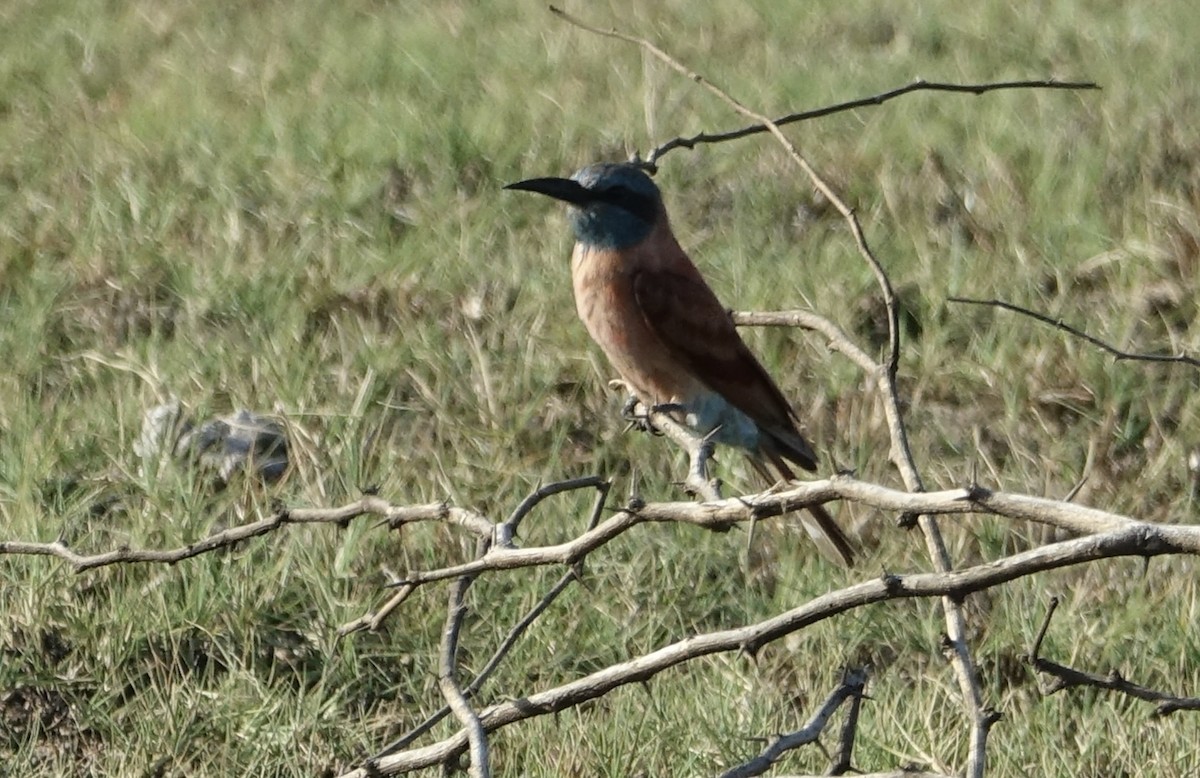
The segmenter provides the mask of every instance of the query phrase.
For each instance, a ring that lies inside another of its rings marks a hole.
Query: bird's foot
[[[625,432],[633,430],[650,433],[656,435],[662,435],[662,432],[653,425],[650,419],[650,413],[636,396],[631,394],[622,408],[621,414],[623,419],[628,422]]]
[[[653,422],[653,416],[657,414],[667,415],[677,420],[687,414],[687,407],[678,403],[658,403],[648,407],[634,395],[630,395],[622,409],[622,417],[629,423],[626,431],[636,429],[642,432],[648,432],[660,437],[663,433]]]
[[[687,408],[683,404],[677,403],[660,403],[652,406],[650,410],[650,414],[659,413],[673,416],[677,414],[683,415],[687,413]]]

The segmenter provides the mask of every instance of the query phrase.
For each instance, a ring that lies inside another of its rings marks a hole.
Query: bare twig
[[[821,333],[827,338],[829,348],[846,356],[868,375],[876,375],[879,371],[879,365],[856,344],[834,323],[828,319],[810,311],[793,310],[773,312],[735,312],[731,314],[735,324],[741,326],[784,327],[796,327]]]
[[[556,482],[539,487],[525,498],[505,521],[496,528],[495,544],[502,546],[511,546],[511,542],[518,532],[520,523],[532,510],[548,497],[565,492],[586,488],[602,489],[606,493],[611,484],[606,479],[593,475]]]
[[[701,133],[687,137],[676,137],[656,147],[645,155],[644,163],[651,168],[667,153],[677,148],[693,148],[698,145],[720,143],[771,131],[771,126],[778,127],[866,107],[876,107],[901,96],[920,91],[937,91],[978,96],[992,91],[1022,89],[1093,90],[1101,88],[1096,82],[1071,82],[1052,79],[963,84],[928,81],[917,79],[908,84],[877,94],[811,110],[792,113],[776,119],[758,123],[737,130],[714,133]],[[592,33],[652,47],[646,40],[625,34],[613,28],[603,29],[584,22],[554,6],[550,6],[550,11],[571,24]],[[688,72],[689,79],[700,81],[698,76]]]
[[[581,704],[627,684],[643,682],[672,667],[708,655],[737,651],[752,654],[765,645],[819,622],[866,605],[895,599],[941,597],[960,598],[1036,573],[1102,559],[1200,553],[1200,533],[1192,533],[1190,542],[1174,530],[1200,528],[1162,527],[1149,534],[1145,525],[1135,524],[1088,537],[1077,538],[1015,554],[1002,559],[955,571],[883,576],[816,597],[805,604],[750,626],[691,636],[650,653],[622,662],[553,688],[489,706],[477,714],[486,733],[534,717],[555,713]],[[389,775],[442,764],[468,747],[467,733],[461,730],[439,742],[371,761],[346,775],[361,778],[374,775]]]
[[[1036,671],[1052,676],[1054,680],[1041,692],[1047,695],[1074,687],[1084,686],[1118,692],[1142,700],[1157,703],[1153,715],[1161,717],[1183,710],[1200,711],[1200,697],[1182,697],[1150,688],[1125,679],[1116,669],[1105,676],[1076,669],[1044,658],[1040,653],[1042,644],[1060,600],[1052,596],[1045,617],[1027,657],[1028,662]]]
[[[383,621],[416,590],[417,586],[413,585],[401,586],[391,598],[382,606],[375,611],[364,615],[339,627],[337,632],[339,637],[344,637],[355,632],[364,631],[374,631],[378,630]]]
[[[513,626],[481,670],[462,692],[470,699],[478,693],[519,639],[541,614],[574,582],[580,579],[583,573],[581,559],[574,567],[562,576],[558,581],[528,613]],[[449,706],[444,706],[404,735],[385,746],[375,755],[377,759],[404,748],[429,731],[451,712]],[[597,494],[586,528],[589,532],[599,523],[612,482],[605,480],[596,484]],[[408,586],[400,591],[412,591]]]
[[[1141,528],[1149,537],[1163,537],[1193,553],[1200,551],[1200,526],[1150,523],[1090,507],[1028,495],[991,491],[978,485],[935,492],[907,492],[857,479],[846,474],[826,479],[794,483],[787,489],[707,502],[655,502],[626,507],[572,539],[555,545],[520,548],[491,548],[482,558],[442,568],[413,572],[404,580],[393,583],[404,597],[411,593],[410,588],[467,574],[559,564],[573,564],[632,527],[645,523],[681,523],[711,530],[725,530],[732,524],[780,516],[813,505],[842,500],[893,513],[940,515],[982,513],[1041,523],[1079,534],[1099,533],[1124,528]],[[166,551],[121,549],[91,556],[77,555],[62,547],[84,570],[125,561],[172,563],[220,547],[231,533],[226,530],[185,549]],[[457,517],[469,515],[490,526],[486,519],[472,511],[442,505],[409,507],[393,505],[373,496],[371,513],[429,521],[440,519],[450,524],[461,524]],[[52,544],[0,541],[0,555],[44,555]],[[322,515],[322,521],[332,521],[329,516],[364,515],[360,500],[342,508],[296,510],[291,515]],[[378,622],[378,614],[348,624],[343,630],[361,629]],[[199,547],[203,549],[186,555],[181,552]]]
[[[649,411],[650,422],[677,445],[685,450],[689,457],[689,471],[683,486],[690,492],[707,501],[721,500],[721,485],[719,479],[710,478],[709,467],[714,451],[711,440],[693,434],[667,414],[655,411]]]
[[[858,722],[864,695],[865,685],[868,669],[864,667],[847,671],[863,674],[863,683],[858,685],[856,693],[851,696],[848,709],[838,739],[838,746],[826,775],[842,775],[852,769],[853,750],[857,735]]]
[[[1051,620],[1060,603],[1058,596],[1052,596],[1049,602],[1046,614],[1028,654],[1028,659],[1032,662],[1039,656],[1041,647],[1049,628]]]
[[[518,549],[493,549],[481,559],[437,569],[415,572],[395,585],[421,585],[466,574],[558,564],[571,564],[635,526],[644,523],[685,523],[708,529],[725,530],[731,524],[776,517],[808,506],[844,499],[885,511],[913,515],[936,515],[981,512],[1042,523],[1078,533],[1103,532],[1119,528],[1139,528],[1149,536],[1165,538],[1192,553],[1200,551],[1200,526],[1152,524],[1088,507],[1031,496],[993,492],[977,486],[937,492],[905,492],[858,480],[841,474],[830,479],[795,483],[786,490],[702,503],[684,502],[649,503],[621,510],[592,529],[562,544]]]
[[[802,728],[790,733],[772,737],[759,755],[743,764],[721,773],[720,778],[748,778],[761,775],[770,769],[786,752],[815,742],[827,726],[830,719],[845,700],[860,697],[867,678],[865,670],[856,670],[847,673],[841,682]]]
[[[440,504],[407,509],[382,503],[384,515],[390,516],[388,523],[394,529],[414,520],[415,511],[436,508],[435,517],[442,516],[447,522],[468,526],[478,538],[490,537],[494,546],[511,548],[521,520],[547,497],[568,491],[584,488],[597,488],[598,498],[588,530],[595,526],[599,510],[607,496],[612,483],[597,476],[587,476],[544,485],[531,492],[514,510],[506,521],[498,525],[477,513]],[[338,634],[342,636],[364,630],[375,631],[392,612],[418,587],[414,585],[405,585],[381,607],[339,627]]]
[[[920,91],[933,91],[975,95],[1001,90],[1026,89],[1093,90],[1101,87],[1093,82],[1069,82],[1054,80],[1029,80],[972,84],[960,84],[940,82],[929,82],[922,79],[917,79],[909,84],[874,95],[802,112],[793,113],[773,120],[773,124],[780,127],[793,123],[815,119],[860,108],[878,106],[898,97]],[[654,148],[645,156],[645,163],[653,168],[665,154],[677,148],[691,149],[698,145],[720,143],[770,131],[766,124],[758,123],[737,130],[713,133],[700,133],[686,137],[676,137]]]
[[[457,681],[456,676],[458,638],[466,612],[465,595],[473,580],[472,576],[463,576],[457,580],[450,592],[447,621],[443,633],[442,647],[439,656],[439,687],[450,708],[459,720],[467,736],[470,755],[469,775],[473,778],[490,778],[490,760],[487,736],[479,719]],[[480,540],[479,554],[485,551],[485,541]]]
[[[45,543],[16,541],[0,542],[0,554],[47,555],[63,559],[80,572],[116,564],[141,563],[159,563],[172,564],[272,532],[288,524],[317,523],[340,524],[364,515],[380,515],[394,528],[413,522],[438,521],[462,526],[478,536],[490,536],[493,526],[487,519],[470,511],[440,503],[415,506],[395,506],[373,495],[367,495],[342,507],[328,508],[284,509],[256,522],[235,526],[213,534],[197,542],[172,550],[142,550],[122,548],[92,555],[79,554],[60,541]]]
[[[495,670],[520,637],[528,628],[572,582],[578,579],[575,569],[565,573],[534,608],[511,629],[484,667],[467,687],[462,690],[467,699],[473,697]],[[382,748],[373,758],[377,759],[405,748],[430,730],[452,712],[448,705],[437,711],[407,733]]]
[[[1118,362],[1122,360],[1167,363],[1180,363],[1195,367],[1200,367],[1200,359],[1181,353],[1173,355],[1140,353],[1125,351],[1068,324],[1063,321],[1015,304],[996,299],[985,300],[953,296],[946,299],[950,302],[964,304],[995,307],[1015,312],[1051,326],[1089,343],[1112,355]]]
[[[629,428],[640,427],[656,434],[663,434],[689,455],[689,470],[683,485],[687,492],[708,501],[721,500],[721,481],[709,476],[709,465],[714,455],[714,448],[710,439],[696,435],[663,409],[644,405],[632,391],[623,413],[631,423]],[[609,382],[611,388],[630,390],[623,380],[616,379]]]

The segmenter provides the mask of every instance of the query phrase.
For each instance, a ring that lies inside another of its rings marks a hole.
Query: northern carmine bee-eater
[[[659,189],[647,174],[635,164],[598,164],[581,169],[570,178],[537,178],[510,184],[506,188],[536,192],[568,203],[576,241],[572,258],[572,279],[577,310],[593,340],[598,344],[630,390],[645,407],[670,407],[693,432],[744,451],[757,470],[771,479],[771,468],[786,481],[794,478],[791,464],[813,472],[817,465],[814,452],[797,427],[797,416],[777,386],[740,337],[731,318],[674,237]],[[821,506],[813,506],[803,523],[825,553],[846,566],[853,564],[854,549],[841,529]]]

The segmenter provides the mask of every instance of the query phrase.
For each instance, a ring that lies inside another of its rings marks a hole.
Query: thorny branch
[[[569,708],[629,683],[642,682],[675,665],[717,652],[743,651],[752,655],[765,645],[812,624],[864,605],[902,598],[941,596],[955,599],[1038,572],[1106,558],[1168,554],[1200,554],[1200,526],[1151,524],[1097,509],[1030,496],[989,491],[975,484],[961,489],[919,493],[895,490],[842,475],[828,480],[799,483],[786,491],[706,503],[650,503],[626,507],[600,522],[608,483],[600,482],[588,530],[569,543],[544,548],[492,548],[476,561],[476,569],[449,568],[427,572],[425,580],[441,580],[488,571],[546,564],[578,562],[608,539],[639,523],[675,521],[708,528],[782,515],[812,503],[844,499],[895,513],[948,514],[983,513],[1039,522],[1087,535],[958,571],[882,576],[824,595],[788,612],[747,627],[691,637],[569,683],[511,702],[492,705],[474,713],[484,734],[510,723]],[[494,524],[480,514],[443,505],[403,508],[373,497],[339,508],[290,512],[307,520],[337,521],[367,514],[389,516],[398,526],[410,521],[440,521],[463,528],[484,543],[494,535]],[[466,728],[439,743],[373,759],[356,775],[387,774],[445,763],[460,756],[471,745]],[[509,633],[513,640],[542,612],[536,608]],[[479,690],[484,673],[462,692],[465,699]],[[5,553],[21,553],[25,544],[0,544]],[[143,561],[156,555],[170,557],[172,552],[136,552]],[[575,479],[576,488],[590,488],[590,479]],[[237,535],[227,531],[214,536],[224,542]],[[498,652],[484,672],[489,672],[502,655]],[[553,484],[538,490],[544,494],[556,491]],[[219,546],[209,542],[203,546],[210,550]]]
[[[721,774],[720,778],[748,778],[765,774],[786,752],[815,742],[825,729],[836,710],[849,698],[852,702],[861,697],[868,676],[864,669],[856,669],[847,673],[838,687],[834,689],[805,725],[799,730],[770,738],[767,745],[758,756]]]
[[[466,697],[471,698],[480,690],[520,638],[540,615],[574,582],[580,579],[582,572],[582,560],[558,580],[536,605],[519,621],[513,626],[481,670],[463,691]],[[375,758],[381,757],[404,748],[430,730],[452,711],[446,705],[401,737],[381,749]],[[602,514],[610,487],[610,482],[604,482],[598,486],[598,492],[587,527],[590,531],[597,525]],[[412,591],[411,587],[404,587],[401,591]]]
[[[703,132],[690,136],[679,136],[657,146],[645,155],[642,163],[652,170],[656,170],[658,160],[677,147],[691,149],[699,145],[722,143],[761,133],[772,132],[772,128],[824,117],[861,108],[876,107],[899,97],[919,91],[945,92],[977,96],[994,91],[1021,89],[1043,89],[1077,91],[1101,89],[1100,85],[1094,82],[1061,81],[1056,79],[1028,80],[966,84],[927,81],[919,78],[907,84],[873,95],[806,111],[795,112],[779,118],[760,122],[736,130],[712,133]],[[554,6],[550,6],[550,11],[571,24],[594,34],[615,38],[650,48],[661,58],[668,56],[648,41],[610,28],[606,30],[586,23]],[[695,73],[687,72],[685,76],[701,84],[704,80]]]
[[[854,778],[952,778],[947,775],[916,770],[904,769],[895,770],[895,771],[871,773],[854,773]],[[795,775],[784,775],[777,778],[818,778],[817,776]]]
[[[778,127],[866,107],[876,107],[901,96],[920,91],[931,91],[978,95],[993,91],[1019,89],[1036,89],[1089,90],[1100,89],[1099,85],[1093,82],[1066,82],[1053,79],[1045,80],[1029,80],[975,84],[962,84],[928,81],[917,79],[909,84],[874,95],[802,112],[792,113],[774,120],[773,124]],[[715,144],[769,131],[769,127],[761,122],[737,130],[714,133],[700,133],[687,137],[680,136],[657,146],[646,155],[645,164],[652,169],[657,168],[657,162],[667,153],[677,148],[691,149],[700,144]]]
[[[464,576],[459,578],[451,588],[449,599],[448,612],[439,659],[438,684],[450,710],[455,714],[467,735],[470,755],[470,778],[491,778],[489,748],[486,733],[457,680],[457,659],[459,635],[466,612],[465,595],[473,580],[473,576]],[[480,539],[478,543],[477,557],[485,552],[488,541]]]
[[[976,484],[961,488],[927,492],[912,492],[894,489],[843,474],[826,479],[791,483],[788,488],[701,503],[685,501],[637,503],[615,510],[612,515],[566,542],[547,546],[507,547],[491,546],[483,556],[470,561],[431,570],[414,571],[392,585],[402,590],[469,574],[561,564],[572,566],[612,539],[638,525],[650,523],[679,523],[722,532],[732,525],[782,516],[815,504],[845,501],[896,514],[958,515],[979,513],[1039,523],[1079,534],[1093,534],[1125,529],[1139,529],[1149,540],[1181,547],[1184,553],[1200,553],[1200,525],[1161,524],[1146,522],[1095,508],[1030,495],[993,491]],[[419,515],[421,521],[439,520],[454,525],[463,526],[456,517],[464,514],[477,517],[470,530],[475,535],[477,521],[493,527],[491,521],[474,512],[444,505],[404,508],[371,496],[372,511],[362,510],[363,499],[339,508],[298,510],[292,512],[331,523],[334,516],[374,514],[396,516],[397,527]],[[55,544],[4,542],[0,544],[0,554],[47,554],[46,548]],[[124,549],[123,553],[137,557],[137,561],[173,561],[182,550],[166,551]],[[211,551],[227,543],[231,533],[224,530],[197,544]],[[108,560],[114,552],[104,552],[93,556],[73,555],[86,570],[98,566],[94,560]]]
[[[957,599],[1037,573],[1102,559],[1179,554],[1200,555],[1200,527],[1157,526],[1135,522],[1100,533],[1044,546],[960,570],[911,574],[887,574],[821,595],[793,609],[748,626],[692,636],[553,688],[489,706],[477,712],[480,724],[489,733],[513,723],[575,707],[631,683],[643,683],[674,666],[716,653],[741,652],[753,655],[764,646],[821,621],[863,606],[897,599],[943,597]],[[466,731],[461,730],[435,743],[370,761],[345,777],[362,778],[377,775],[391,775],[442,764],[464,752],[469,743]]]
[[[841,775],[851,770],[853,766],[852,762],[853,750],[857,736],[859,718],[862,704],[865,694],[865,684],[858,687],[856,692],[850,697],[849,705],[838,740],[838,746],[827,772],[828,775]],[[864,668],[860,672],[866,673],[868,669]]]
[[[597,498],[588,526],[589,530],[595,527],[612,482],[593,476],[587,476],[544,485],[535,490],[521,502],[505,522],[495,526],[486,518],[471,512],[463,512],[471,517],[470,528],[479,537],[492,537],[494,546],[510,548],[520,523],[527,514],[549,496],[580,488],[597,488]],[[380,608],[339,627],[338,634],[342,637],[361,630],[376,631],[387,617],[416,590],[417,584],[400,586],[396,593]],[[386,520],[390,528],[397,529],[410,522],[405,515],[397,512]],[[448,708],[435,714],[438,721],[448,713]]]
[[[392,528],[418,522],[438,521],[462,527],[479,537],[490,537],[493,527],[491,522],[479,514],[443,503],[412,506],[394,505],[374,495],[366,495],[358,500],[337,508],[280,509],[264,519],[248,524],[235,526],[213,534],[201,540],[173,550],[141,550],[124,547],[91,555],[77,553],[61,540],[46,543],[17,541],[0,542],[0,555],[10,554],[55,556],[72,565],[77,573],[115,564],[142,563],[159,563],[172,564],[270,533],[290,524],[319,523],[342,524],[363,515],[382,516]]]
[[[949,302],[981,306],[989,306],[1011,311],[1049,325],[1087,342],[1110,354],[1118,361],[1122,360],[1167,363],[1180,363],[1195,367],[1200,367],[1200,359],[1181,353],[1175,355],[1140,353],[1123,350],[1068,324],[1063,321],[1015,304],[996,299],[985,300],[952,296],[947,298]]]
[[[1200,710],[1200,697],[1181,697],[1147,687],[1125,679],[1116,669],[1106,676],[1079,670],[1041,657],[1041,646],[1059,602],[1058,597],[1052,597],[1042,624],[1026,659],[1036,671],[1052,676],[1053,681],[1041,692],[1047,695],[1078,686],[1085,686],[1118,692],[1142,700],[1157,703],[1153,715],[1158,717],[1166,716],[1181,710]]]
[[[720,481],[710,477],[709,467],[714,451],[711,441],[693,434],[668,414],[652,410],[648,413],[651,424],[689,454],[689,469],[684,485],[687,490],[706,501],[716,501],[721,499]]]

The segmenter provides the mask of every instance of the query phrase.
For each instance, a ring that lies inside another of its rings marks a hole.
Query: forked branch
[[[1200,533],[1193,533],[1189,542],[1181,544],[1182,535],[1167,533],[1162,536],[1148,534],[1140,523],[1095,535],[1052,544],[965,569],[943,572],[895,575],[887,574],[817,597],[796,608],[748,626],[691,636],[652,652],[599,670],[586,676],[552,688],[488,706],[477,713],[481,727],[488,733],[518,722],[572,708],[627,684],[644,682],[673,667],[709,655],[733,652],[756,653],[761,647],[824,620],[867,605],[898,599],[939,597],[956,599],[1037,573],[1101,559],[1153,556],[1163,554],[1200,553]],[[466,731],[462,729],[436,743],[374,759],[345,775],[357,778],[402,773],[443,764],[463,753],[470,743]]]
[[[1041,646],[1060,600],[1052,596],[1046,615],[1027,657],[1031,666],[1037,671],[1050,676],[1054,680],[1041,691],[1047,695],[1071,688],[1083,686],[1113,691],[1142,700],[1157,703],[1153,715],[1162,717],[1180,711],[1200,711],[1200,697],[1183,697],[1150,688],[1126,679],[1115,669],[1106,676],[1076,669],[1045,658],[1041,654]]]

